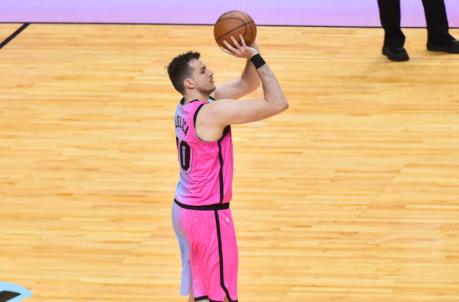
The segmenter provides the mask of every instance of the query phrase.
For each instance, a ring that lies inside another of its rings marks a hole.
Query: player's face
[[[201,60],[193,60],[190,64],[193,68],[194,69],[193,74],[193,80],[195,83],[196,89],[200,91],[201,92],[211,94],[216,88],[215,84],[213,80],[213,74],[214,74],[211,70],[206,67]]]

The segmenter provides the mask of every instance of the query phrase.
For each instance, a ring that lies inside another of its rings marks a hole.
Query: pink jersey
[[[183,99],[177,107],[175,115],[176,139],[178,154],[178,158],[180,169],[180,179],[178,183],[175,195],[176,202],[185,206],[196,207],[226,203],[230,202],[232,195],[233,161],[233,150],[230,126],[227,126],[223,132],[222,136],[218,141],[210,142],[201,140],[197,135],[195,128],[196,117],[200,109],[206,104],[215,101],[210,97],[208,101],[198,100],[193,100],[186,104],[183,104]]]

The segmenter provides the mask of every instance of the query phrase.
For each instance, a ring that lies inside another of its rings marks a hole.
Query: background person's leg
[[[384,43],[385,46],[398,47],[403,47],[405,41],[405,37],[400,27],[401,19],[400,0],[378,0],[379,11],[380,15],[381,24],[385,32]]]
[[[449,28],[446,10],[444,0],[423,0],[424,12],[425,12],[428,34],[428,41],[437,42],[443,42],[446,40],[451,40],[451,37],[448,32]]]
[[[449,34],[449,27],[445,4],[444,0],[423,0],[423,3],[426,19],[428,34],[427,45],[427,49],[433,51],[441,51],[451,53],[459,53],[459,41],[455,40],[453,36]]]
[[[385,55],[392,61],[404,61],[409,60],[408,54],[403,46],[405,42],[405,37],[401,29],[400,25],[401,21],[400,0],[378,0],[379,11],[380,15],[381,24],[384,29],[385,34],[382,52]]]

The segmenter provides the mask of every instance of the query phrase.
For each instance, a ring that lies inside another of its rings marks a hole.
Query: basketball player
[[[213,80],[213,73],[200,59],[200,54],[196,52],[188,52],[175,57],[168,66],[168,72],[174,88],[184,96],[177,106],[175,116],[176,138],[180,171],[180,178],[178,183],[172,212],[174,229],[178,238],[182,259],[181,294],[190,296],[188,301],[238,301],[237,288],[238,255],[235,231],[229,204],[232,196],[233,150],[230,125],[253,122],[278,114],[287,109],[288,103],[274,74],[260,55],[256,46],[248,47],[241,35],[239,43],[231,36],[232,46],[225,40],[226,52],[234,57],[247,59],[247,64],[240,78],[216,87]],[[239,101],[235,100],[255,90],[261,81],[265,98]]]

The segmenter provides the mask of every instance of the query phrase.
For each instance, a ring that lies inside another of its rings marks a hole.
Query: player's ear
[[[195,84],[193,80],[189,78],[188,78],[184,80],[184,87],[188,89],[193,89],[195,88]]]

